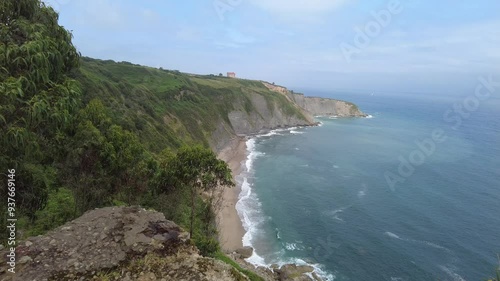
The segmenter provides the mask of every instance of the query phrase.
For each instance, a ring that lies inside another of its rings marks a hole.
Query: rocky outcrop
[[[214,151],[219,152],[228,146],[232,146],[232,142],[236,137],[253,135],[269,131],[274,129],[301,126],[311,126],[316,124],[313,116],[294,103],[283,99],[281,104],[275,100],[268,99],[261,93],[255,92],[245,93],[245,99],[238,99],[232,106],[232,110],[228,112],[226,121],[222,120],[218,123],[217,128],[212,132],[210,144]]]
[[[287,264],[276,270],[279,276],[280,280],[299,281],[309,281],[313,280],[318,281],[322,280],[313,272],[314,268],[310,266],[304,265]],[[308,275],[306,274],[311,274],[312,278]]]
[[[350,117],[366,117],[367,115],[360,111],[356,105],[352,103],[343,101],[325,98],[315,97],[306,97],[301,94],[296,94],[288,93],[289,97],[300,106],[306,110],[306,111],[315,116],[327,116]]]
[[[230,112],[228,115],[229,120],[234,131],[238,135],[250,135],[258,133],[262,131],[293,126],[306,126],[314,124],[314,119],[309,115],[297,108],[297,114],[292,114],[287,112],[276,103],[271,103],[258,93],[249,94],[250,101],[254,110],[250,111],[246,111],[243,107],[243,105],[237,105],[235,110]],[[294,104],[290,104],[290,106],[295,106]]]
[[[242,268],[255,272],[265,280],[268,281],[320,281],[324,280],[322,279],[314,272],[314,267],[307,265],[285,264],[281,266],[281,267],[275,264],[270,267],[256,267],[250,263],[245,260],[237,251],[230,253],[227,255],[237,262]]]
[[[30,238],[17,247],[17,262],[14,274],[7,272],[6,249],[0,252],[0,280],[23,280],[27,281],[42,280],[187,280],[247,280],[247,278],[229,265],[217,260],[200,256],[197,249],[189,243],[189,235],[173,222],[166,220],[163,214],[136,207],[117,207],[99,209],[88,212],[79,218],[42,236]]]
[[[223,149],[231,145],[232,140],[237,136],[247,136],[261,133],[275,129],[299,126],[309,126],[317,124],[313,116],[363,117],[368,116],[360,111],[356,105],[348,102],[326,98],[306,97],[302,94],[296,94],[283,87],[270,84],[266,82],[262,82],[265,87],[259,91],[255,91],[249,90],[232,104],[232,110],[229,111],[226,119],[219,122],[216,129],[212,133],[210,140],[210,144],[214,151],[219,152]],[[281,101],[277,101],[275,93],[279,93],[281,97]],[[274,98],[269,98],[270,95],[274,95]]]
[[[236,250],[235,252],[240,255],[240,257],[244,259],[248,258],[252,256],[253,252],[254,251],[252,247],[247,246]]]
[[[367,115],[360,111],[358,107],[354,104],[349,102],[327,98],[315,97],[307,97],[302,94],[297,94],[290,91],[285,87],[273,85],[265,82],[263,83],[268,89],[286,96],[289,100],[303,109],[308,113],[314,116],[327,116],[350,117],[366,117]]]

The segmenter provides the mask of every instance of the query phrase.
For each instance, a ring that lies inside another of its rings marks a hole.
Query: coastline
[[[233,252],[238,249],[243,247],[243,237],[245,234],[245,230],[236,208],[236,203],[238,202],[241,189],[241,184],[236,179],[243,170],[243,164],[247,157],[246,137],[237,137],[232,140],[230,144],[221,151],[218,156],[219,158],[227,163],[231,170],[236,186],[231,188],[225,188],[223,196],[223,205],[218,215],[219,229],[219,240],[223,251],[228,252]]]
[[[236,185],[232,188],[225,188],[223,195],[223,205],[218,214],[218,220],[219,240],[222,250],[227,253],[231,253],[243,247],[243,239],[246,233],[243,223],[236,208],[242,188],[242,182],[238,182],[237,179],[242,172],[244,172],[245,166],[245,162],[248,158],[247,151],[247,142],[251,137],[266,135],[261,132],[260,134],[246,135],[242,135],[236,136],[230,140],[229,144],[224,147],[218,154],[218,158],[226,162],[231,170]],[[267,134],[280,130],[289,130],[294,128],[298,128],[312,126],[321,126],[321,122],[317,122],[308,126],[304,125],[290,126],[273,130],[269,130]]]

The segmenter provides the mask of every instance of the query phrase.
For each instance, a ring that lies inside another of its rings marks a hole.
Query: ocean
[[[441,96],[406,94],[399,95],[338,93],[332,97],[355,102],[370,118],[339,118],[317,117],[322,126],[279,130],[250,139],[247,143],[248,154],[245,171],[236,179],[243,185],[237,209],[247,231],[243,244],[254,247],[255,253],[248,261],[261,265],[293,263],[314,265],[320,275],[329,280],[484,280],[493,275],[499,263],[500,245],[500,99],[493,96],[479,100],[470,95]],[[454,112],[454,104],[465,104],[461,111]]]

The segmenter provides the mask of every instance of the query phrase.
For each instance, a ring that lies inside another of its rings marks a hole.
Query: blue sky
[[[369,1],[351,0],[166,0],[47,0],[60,14],[60,23],[73,32],[75,45],[84,56],[130,62],[200,74],[236,72],[239,77],[266,80],[294,88],[306,88],[322,90],[393,91],[448,93],[468,91],[474,88],[479,75],[500,74],[500,0],[461,1],[457,0],[424,1],[410,0],[375,0]],[[363,37],[368,40],[356,40]]]

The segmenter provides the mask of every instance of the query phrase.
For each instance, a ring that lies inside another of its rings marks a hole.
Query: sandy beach
[[[222,251],[230,252],[242,247],[242,239],[245,233],[241,220],[235,207],[242,187],[235,181],[237,185],[235,187],[225,189],[224,194],[224,201],[223,206],[219,214],[219,232]],[[219,158],[227,162],[231,170],[232,170],[233,178],[235,178],[242,172],[243,164],[246,159],[246,138],[235,138],[229,146],[222,150],[219,154]]]

